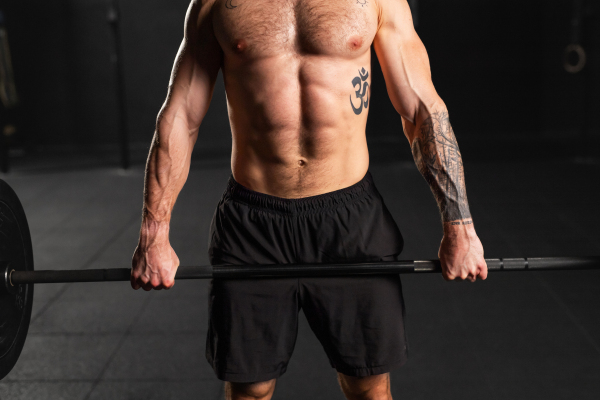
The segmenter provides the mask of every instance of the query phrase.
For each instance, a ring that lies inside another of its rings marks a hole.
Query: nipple
[[[240,53],[244,51],[247,47],[247,43],[243,40],[239,40],[235,43],[234,47],[234,51],[235,51],[238,53]]]
[[[359,49],[362,45],[363,43],[363,39],[359,36],[352,36],[348,41],[348,46],[351,50],[355,50]]]

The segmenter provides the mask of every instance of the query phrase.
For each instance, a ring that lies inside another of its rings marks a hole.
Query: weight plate
[[[0,287],[0,379],[4,378],[12,369],[17,361],[25,342],[30,322],[33,299],[33,284],[13,286],[4,277],[9,274],[11,270],[22,271],[33,270],[33,257],[30,233],[25,214],[21,204],[16,194],[6,182],[0,179],[0,270],[2,275]]]

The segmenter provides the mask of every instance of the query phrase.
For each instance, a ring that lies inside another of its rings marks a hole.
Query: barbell
[[[130,268],[73,270],[34,270],[31,237],[25,213],[17,195],[7,183],[0,179],[0,272],[2,276],[0,284],[0,379],[4,378],[14,367],[24,346],[30,322],[33,300],[33,285],[45,283],[130,281]],[[324,276],[338,276],[384,274],[429,273],[441,272],[440,260],[407,260],[401,261],[360,263],[264,265],[226,265],[180,266],[176,274],[176,280],[189,279],[238,279]],[[486,259],[489,271],[526,271],[580,269],[600,269],[600,257],[546,257],[544,258],[502,258]]]

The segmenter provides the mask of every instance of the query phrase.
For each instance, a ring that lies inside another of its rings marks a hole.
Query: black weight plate
[[[5,272],[7,268],[22,271],[33,270],[33,257],[30,233],[24,211],[16,194],[6,182],[0,179],[0,270],[1,274],[0,285],[0,379],[4,378],[12,369],[17,361],[25,342],[30,322],[33,299],[33,284],[10,287],[5,278]]]

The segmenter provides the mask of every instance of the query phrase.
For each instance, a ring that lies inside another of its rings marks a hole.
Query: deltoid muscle
[[[417,167],[428,183],[440,208],[443,222],[461,221],[471,217],[467,199],[462,158],[454,133],[449,121],[448,112],[435,112],[422,123],[420,131],[412,143],[412,151]]]

